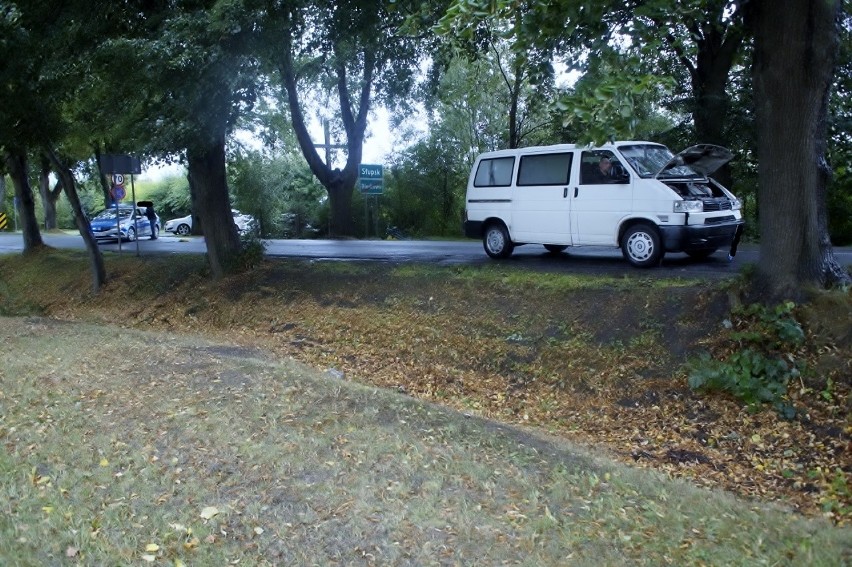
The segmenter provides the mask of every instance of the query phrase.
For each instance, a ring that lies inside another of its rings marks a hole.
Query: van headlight
[[[732,210],[741,210],[742,208],[742,204],[740,200],[736,198],[732,198],[731,200],[731,204]]]
[[[703,212],[703,202],[699,200],[680,200],[678,201],[674,201],[674,205],[673,210],[676,213],[694,213]]]

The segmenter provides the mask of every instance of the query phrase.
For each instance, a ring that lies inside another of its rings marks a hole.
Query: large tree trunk
[[[32,190],[28,177],[27,159],[25,153],[7,149],[5,157],[7,166],[12,180],[19,211],[18,217],[23,235],[24,249],[22,253],[26,254],[34,252],[45,246],[41,236],[37,219],[35,213],[35,207]]]
[[[828,235],[826,193],[827,178],[830,174],[825,157],[827,103],[832,80],[838,37],[837,24],[841,5],[839,0],[790,0],[782,5],[768,0],[753,0],[750,16],[755,35],[753,75],[757,122],[760,226],[761,232],[760,255],[754,291],[768,303],[784,299],[800,299],[807,287],[851,282],[850,275],[835,258]]]
[[[735,62],[744,38],[741,12],[737,11],[729,15],[724,12],[725,6],[720,4],[701,21],[691,20],[683,22],[696,42],[697,52],[693,61],[683,49],[680,38],[671,33],[666,34],[666,42],[682,65],[690,73],[692,96],[692,114],[697,142],[728,146],[730,142],[725,132],[728,125],[730,98],[727,91],[730,72]],[[712,176],[727,187],[733,186],[730,166],[726,164]],[[662,28],[663,22],[658,19],[658,26]]]
[[[45,230],[52,230],[57,228],[57,209],[56,204],[60,195],[62,190],[62,186],[61,182],[57,183],[52,191],[50,187],[50,175],[51,169],[48,157],[44,157],[42,163],[39,179],[39,191],[41,196],[44,213],[44,226]]]
[[[237,269],[236,259],[240,252],[240,241],[238,231],[231,212],[226,176],[225,145],[224,133],[205,147],[187,149],[188,173],[194,196],[193,200],[194,214],[197,214],[203,229],[210,267],[213,277],[217,279]]]
[[[89,258],[93,285],[93,293],[97,294],[106,282],[107,278],[102,253],[92,233],[89,221],[83,211],[76,187],[76,182],[72,172],[66,165],[62,163],[53,149],[47,149],[45,153],[47,158],[51,163],[59,178],[59,185],[63,188],[71,206],[77,228],[84,241]]]

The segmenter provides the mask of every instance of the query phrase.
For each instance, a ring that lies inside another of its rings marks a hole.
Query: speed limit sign
[[[119,186],[124,184],[124,179],[123,174],[114,174],[112,178],[114,185],[115,185]]]

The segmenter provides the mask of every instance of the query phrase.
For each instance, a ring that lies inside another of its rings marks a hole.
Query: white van
[[[463,230],[468,238],[482,238],[486,253],[493,258],[505,258],[511,255],[515,246],[532,243],[541,244],[551,253],[558,253],[570,246],[620,246],[625,258],[636,267],[647,267],[659,264],[665,252],[684,252],[695,257],[707,257],[718,249],[731,247],[732,256],[744,225],[740,200],[709,176],[734,156],[728,149],[712,145],[695,145],[675,156],[664,145],[643,141],[624,141],[597,147],[555,145],[488,152],[477,157],[468,180]]]

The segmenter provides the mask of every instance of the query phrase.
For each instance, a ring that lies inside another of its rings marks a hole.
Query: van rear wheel
[[[663,256],[663,251],[660,238],[657,230],[653,226],[643,223],[631,226],[627,229],[622,237],[621,246],[624,257],[633,265],[637,267],[650,267],[659,264]]]
[[[494,223],[487,226],[483,238],[483,243],[485,251],[490,257],[497,259],[507,258],[513,253],[514,246],[509,237],[507,229],[501,224]]]

